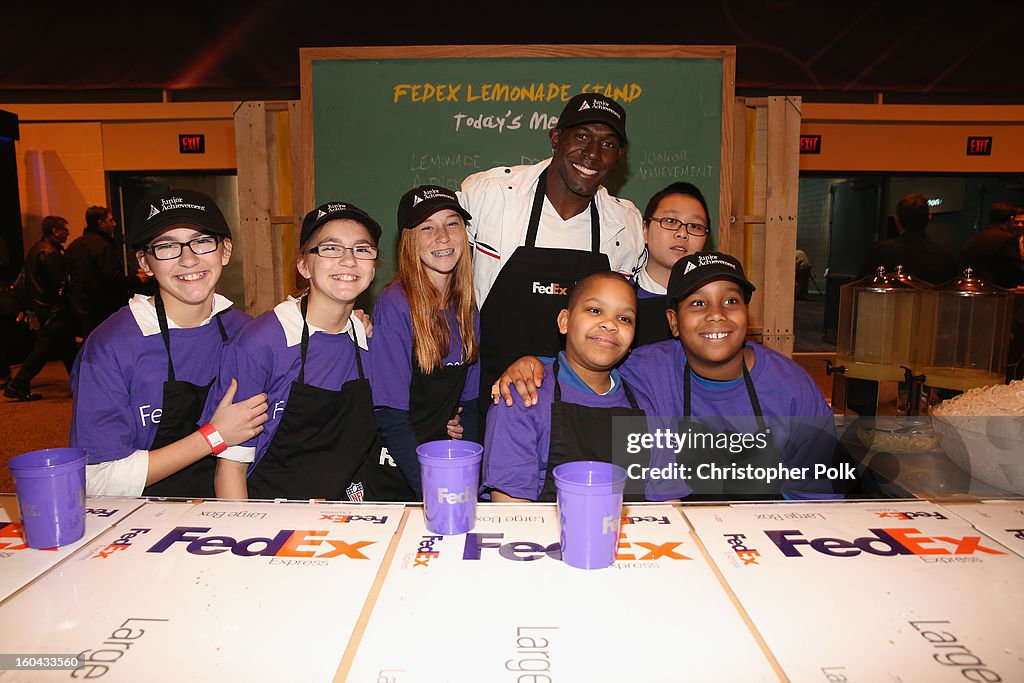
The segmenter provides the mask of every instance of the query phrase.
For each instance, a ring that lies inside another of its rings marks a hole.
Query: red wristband
[[[227,449],[227,444],[213,425],[209,423],[199,428],[199,433],[205,438],[212,450],[213,455],[218,455]]]

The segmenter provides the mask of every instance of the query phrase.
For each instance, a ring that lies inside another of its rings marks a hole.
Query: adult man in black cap
[[[568,100],[555,127],[549,133],[553,156],[532,166],[500,167],[470,176],[462,183],[460,202],[474,218],[466,227],[474,250],[474,284],[477,303],[481,308],[481,406],[489,405],[491,385],[505,367],[522,355],[556,356],[562,339],[554,322],[575,282],[592,273],[611,269],[632,276],[644,246],[641,214],[631,202],[611,196],[601,184],[626,154],[626,113],[616,101],[588,92]]]

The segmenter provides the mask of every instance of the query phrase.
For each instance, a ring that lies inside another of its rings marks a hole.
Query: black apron
[[[538,502],[556,502],[556,493],[553,469],[563,463],[588,460],[612,463],[612,453],[614,449],[613,417],[645,418],[645,412],[638,407],[632,391],[624,381],[622,386],[630,407],[612,407],[600,408],[562,402],[558,376],[559,363],[556,359],[551,368],[551,376],[554,381],[547,469],[541,493]]]
[[[765,448],[752,448],[733,453],[727,448],[683,449],[687,456],[682,463],[692,467],[693,474],[689,482],[693,492],[686,500],[772,500],[781,498],[781,482],[777,480],[770,484],[759,480],[725,480],[720,477],[701,480],[696,478],[696,467],[702,463],[714,463],[722,467],[734,464],[742,468],[749,464],[753,467],[776,467],[781,461],[770,431],[766,427],[758,397],[744,358],[743,367],[743,378],[757,424],[758,434],[763,435],[766,444]],[[687,433],[712,435],[723,434],[727,436],[738,433],[729,430],[713,431],[691,417],[691,375],[688,364],[684,364],[684,413],[680,429],[680,436]]]
[[[654,297],[646,298],[638,298],[637,305],[637,315],[634,340],[630,348],[636,348],[640,346],[667,340],[674,338],[671,332],[666,315],[666,310],[668,306],[668,299],[666,294]],[[634,282],[634,288],[638,290],[639,296],[639,285]]]
[[[381,451],[377,422],[374,413],[370,384],[364,375],[358,342],[352,339],[359,378],[345,382],[338,391],[304,384],[304,372],[309,340],[309,330],[305,320],[309,297],[303,297],[301,304],[303,327],[300,345],[301,363],[297,379],[292,383],[284,413],[266,452],[248,475],[248,497],[252,499],[288,498],[292,499],[363,500],[363,487],[356,491],[351,487],[356,472]]]
[[[465,385],[468,367],[465,363],[457,365],[442,365],[429,375],[422,372],[414,352],[412,358],[412,375],[410,386],[408,416],[419,443],[435,440],[448,439],[447,423],[456,413]]]
[[[558,313],[566,306],[568,293],[577,281],[593,273],[611,269],[608,256],[600,252],[600,221],[595,199],[590,202],[591,230],[591,251],[560,248],[540,248],[535,246],[545,194],[547,169],[539,175],[524,245],[517,248],[501,269],[490,290],[481,310],[480,369],[480,408],[482,417],[490,405],[490,389],[497,378],[516,360],[524,355],[556,356],[563,346],[556,320]]]
[[[161,420],[150,448],[151,451],[164,447],[186,437],[196,431],[211,386],[216,377],[204,386],[176,380],[171,354],[169,330],[165,308],[158,291],[154,298],[159,327],[168,358],[167,379],[163,385]],[[158,497],[195,497],[214,498],[214,477],[217,458],[209,454],[167,477],[144,488],[142,495]],[[219,315],[215,315],[222,342],[226,342],[228,337]]]

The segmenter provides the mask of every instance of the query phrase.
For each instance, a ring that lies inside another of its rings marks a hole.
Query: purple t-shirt
[[[91,464],[125,458],[136,451],[150,449],[162,416],[163,383],[167,380],[167,353],[160,333],[144,335],[130,308],[125,306],[113,314],[90,335],[77,357],[71,375],[73,406],[69,445],[86,449]],[[189,329],[175,328],[169,330],[172,359],[177,380],[205,386],[215,378],[219,369],[224,345],[215,319],[207,324]],[[219,315],[230,339],[251,318],[245,313],[230,308]]]
[[[409,407],[409,394],[413,371],[412,366],[413,331],[409,304],[401,282],[395,281],[383,289],[373,306],[373,352],[371,356],[374,365],[373,382],[373,393],[376,406],[408,411]],[[451,335],[448,352],[443,361],[444,365],[462,364],[461,336],[453,310],[447,310],[446,314]],[[474,362],[468,366],[465,385],[460,401],[469,401],[477,399],[479,388],[479,362]],[[479,312],[474,310],[475,315],[474,326],[479,339]]]
[[[260,393],[267,393],[267,419],[260,434],[238,446],[255,449],[255,458],[249,472],[267,451],[286,408],[292,382],[298,378],[301,356],[299,343],[288,345],[289,340],[277,312],[283,309],[293,325],[296,319],[301,329],[301,320],[294,302],[288,301],[253,320],[237,335],[225,349],[219,377],[212,390],[204,412],[203,421],[209,421],[232,378],[237,380],[236,402]],[[356,345],[348,333],[331,334],[310,331],[304,377],[306,384],[329,390],[340,390],[343,384],[359,376],[355,357]],[[360,350],[364,374],[368,380],[371,376],[371,364],[368,351]]]
[[[548,364],[542,384],[538,391],[538,403],[530,408],[524,406],[517,392],[513,392],[513,406],[509,407],[503,402],[488,408],[481,479],[484,487],[499,490],[513,497],[535,500],[540,497],[546,475],[551,426],[551,410],[554,389],[550,371],[552,366]],[[609,394],[600,395],[576,387],[564,379],[566,373],[571,371],[563,363],[559,366],[561,401],[596,408],[629,407],[629,401],[620,381]]]
[[[747,343],[754,352],[754,365],[749,371],[764,416],[782,463],[788,467],[812,467],[816,463],[834,464],[835,430],[833,414],[816,384],[806,371],[789,358],[758,344]],[[686,358],[681,342],[674,339],[643,346],[633,350],[619,369],[623,377],[633,390],[639,405],[647,412],[649,421],[658,416],[672,419],[659,426],[678,430],[678,418],[683,415],[683,372]],[[757,431],[757,424],[745,385],[742,381],[719,391],[704,390],[697,381],[691,381],[691,416],[714,431],[728,430],[752,434]],[[784,495],[801,498],[840,497],[832,493],[830,482],[810,480],[783,486]],[[685,495],[690,492],[684,488],[670,493]],[[666,499],[677,495],[659,496]]]

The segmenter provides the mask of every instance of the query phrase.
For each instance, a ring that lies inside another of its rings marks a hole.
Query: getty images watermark
[[[812,497],[833,497],[846,491],[859,476],[854,463],[844,457],[836,439],[833,419],[829,417],[767,417],[740,416],[690,419],[678,417],[613,418],[614,462],[624,468],[627,474],[627,494],[634,499],[662,499],[678,497],[753,498],[808,494]]]

